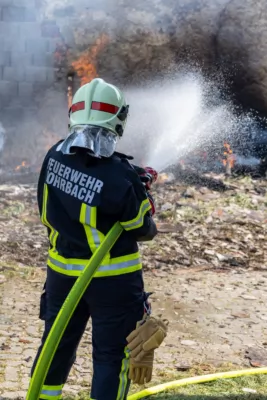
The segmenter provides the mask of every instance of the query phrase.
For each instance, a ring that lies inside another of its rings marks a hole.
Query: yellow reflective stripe
[[[86,206],[86,223],[87,223],[91,226],[96,229],[96,221],[97,209],[96,207],[92,207]],[[89,222],[87,222],[87,218],[89,217],[90,218]],[[90,211],[89,209],[90,207]]]
[[[139,265],[141,262],[139,258],[135,259],[124,261],[119,261],[115,262],[113,258],[110,263],[107,265],[101,265],[98,270],[101,272],[106,272],[119,269],[120,270],[125,268],[134,267],[137,265]]]
[[[84,228],[85,230],[88,243],[89,246],[92,252],[93,254],[99,246],[101,242],[98,233],[99,232],[95,229],[85,225]]]
[[[86,224],[94,228],[96,228],[96,214],[97,216],[96,209],[97,211],[96,207],[93,207],[87,206],[84,202],[81,207],[80,217],[80,221],[82,224]]]
[[[124,351],[125,356],[122,361],[121,371],[119,377],[120,384],[116,400],[124,400],[127,388],[128,380],[129,360],[129,351],[126,347]]]
[[[123,222],[121,222],[121,224],[125,230],[130,231],[128,230],[136,229],[142,226],[145,214],[151,209],[151,205],[148,199],[145,199],[141,204],[137,217],[129,221]]]
[[[49,252],[49,259],[54,260],[56,260],[64,264],[70,264],[80,266],[78,265],[86,266],[89,261],[89,259],[88,259],[66,258],[58,254],[54,254],[50,249]],[[133,260],[137,260],[138,261],[140,257],[140,253],[136,252],[131,254],[114,258],[110,259],[109,264],[109,265],[118,264],[126,262]],[[103,261],[101,265],[105,265]]]
[[[142,263],[138,264],[133,267],[130,267],[122,268],[118,270],[104,271],[97,271],[94,276],[94,278],[98,278],[112,276],[116,276],[135,272],[142,269]],[[82,274],[82,270],[67,270],[63,268],[56,266],[53,262],[49,261],[48,260],[47,264],[50,268],[57,272],[65,275],[74,277],[78,277]]]
[[[92,253],[94,253],[100,244],[101,242],[100,238],[96,229],[96,207],[90,207],[83,203],[81,207],[80,217],[80,221],[84,226],[85,231],[89,247],[90,247]]]
[[[42,211],[41,220],[43,224],[51,228],[52,228],[50,224],[48,223],[46,215],[47,204],[48,196],[48,191],[47,184],[44,184],[43,191],[43,198]]]
[[[91,207],[83,203],[81,207],[80,217],[80,221],[84,226],[88,244],[92,253],[94,253],[96,250],[100,245],[101,244],[105,237],[103,233],[102,233],[96,229],[97,213],[97,208],[95,207]],[[105,262],[109,262],[110,257],[110,253],[109,253],[105,256],[104,260]]]
[[[140,258],[140,253],[138,252],[134,253],[131,253],[133,254],[123,256],[115,257],[110,260],[110,264],[113,264],[122,262],[126,262],[131,260],[135,260]],[[103,261],[103,263],[101,265],[105,263]]]
[[[115,258],[108,260],[108,263],[103,262],[97,271],[95,277],[108,276],[117,275],[126,273],[133,272],[142,268],[142,265],[139,252],[133,254],[125,256]],[[51,268],[60,273],[66,274],[70,276],[79,276],[84,269],[87,264],[89,260],[79,259],[67,259],[59,255],[54,253],[51,249],[49,252],[49,257],[47,263]]]
[[[112,276],[116,276],[135,272],[142,269],[142,263],[139,263],[132,267],[127,267],[121,268],[117,270],[103,271],[97,271],[94,277],[97,278]]]
[[[62,391],[64,385],[62,384],[60,385],[44,385],[42,386],[42,390],[60,390]]]
[[[43,190],[43,199],[42,212],[41,219],[42,223],[50,229],[50,232],[49,239],[52,246],[52,250],[55,252],[57,252],[56,248],[56,244],[57,240],[59,234],[58,233],[51,225],[48,221],[47,218],[47,212],[48,192],[48,188],[47,184],[45,184]]]
[[[90,207],[83,203],[81,207],[80,220],[80,221],[84,226],[85,231],[88,243],[89,246],[92,253],[94,253],[99,245],[100,245],[100,239],[98,235],[98,233],[96,229],[96,207]]]
[[[62,393],[63,385],[52,386],[50,385],[44,385],[42,388],[40,395],[40,399],[53,400],[57,400],[62,399]]]

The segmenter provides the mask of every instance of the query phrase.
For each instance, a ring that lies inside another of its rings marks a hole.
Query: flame
[[[223,152],[224,157],[222,160],[223,165],[227,168],[233,169],[232,168],[234,167],[235,163],[235,154],[234,156],[233,151],[231,148],[230,144],[226,142],[224,142],[224,154]]]
[[[18,171],[22,169],[27,167],[28,166],[26,162],[27,161],[22,161],[22,163],[20,165],[16,166],[15,171]]]
[[[161,173],[158,175],[157,184],[163,184],[169,180],[169,175],[166,173]]]
[[[80,78],[81,86],[89,82],[93,79],[98,77],[97,68],[96,70],[97,59],[99,54],[106,46],[109,42],[109,38],[106,34],[102,34],[96,41],[94,45],[89,49],[82,53],[78,60],[72,62],[72,66],[77,74]]]

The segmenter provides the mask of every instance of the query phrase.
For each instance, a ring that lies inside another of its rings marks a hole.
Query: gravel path
[[[170,320],[170,331],[165,343],[157,352],[154,382],[161,373],[171,372],[201,364],[212,364],[218,366],[227,362],[248,367],[249,361],[245,358],[248,348],[256,348],[263,352],[267,333],[267,313],[266,309],[267,291],[267,274],[259,271],[244,271],[236,270],[220,272],[197,269],[179,269],[175,274],[157,270],[146,274],[147,290],[153,290],[153,306],[154,314],[162,314]],[[39,343],[43,322],[38,320],[39,298],[45,276],[43,270],[22,268],[18,270],[8,267],[0,267],[0,364],[0,400],[24,399],[29,381],[29,372]],[[74,396],[83,391],[89,391],[91,372],[91,328],[89,324],[79,349],[77,360],[64,393]]]

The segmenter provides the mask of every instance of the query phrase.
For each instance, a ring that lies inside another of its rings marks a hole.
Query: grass
[[[242,193],[238,193],[233,196],[226,199],[225,201],[229,206],[233,204],[234,204],[242,208],[250,209],[252,210],[256,210],[258,209],[258,205],[253,203],[251,196],[248,194]]]
[[[184,387],[182,387],[174,391],[172,391],[149,397],[153,400],[220,400],[224,399],[235,400],[251,399],[256,400],[267,400],[267,376],[258,376],[243,377],[241,378],[219,380],[215,382]],[[256,393],[247,393],[242,389],[251,389],[256,391]]]
[[[239,378],[218,380],[210,383],[195,385],[191,385],[180,388],[153,396],[147,397],[147,399],[154,400],[234,400],[267,400],[267,375],[257,375],[255,376],[246,376]],[[148,386],[155,386],[162,383],[185,378],[191,376],[206,374],[215,372],[214,370],[203,371],[194,369],[190,372],[169,375],[163,374],[165,376],[157,381],[153,381],[153,384]],[[86,393],[82,393],[77,397],[68,397],[64,400],[89,400],[88,392]],[[137,393],[143,389],[135,385],[131,389],[130,394]],[[256,391],[256,393],[248,393],[247,389]],[[223,369],[224,371],[234,369],[229,367]],[[217,370],[217,372],[221,372],[223,370]]]

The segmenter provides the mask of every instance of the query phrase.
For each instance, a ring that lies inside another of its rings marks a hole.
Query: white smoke
[[[206,80],[198,73],[182,73],[174,78],[161,81],[156,80],[151,84],[128,88],[127,93],[130,105],[130,116],[125,136],[120,144],[121,149],[136,156],[137,160],[149,163],[161,169],[167,164],[173,162],[187,154],[198,146],[232,134],[244,123],[244,118],[237,118],[233,105],[229,102],[222,101],[216,86]],[[46,137],[62,138],[67,134],[67,100],[64,87],[59,90],[50,89],[50,101],[43,101],[43,91],[39,90],[38,98],[42,100],[37,111],[27,113],[24,118],[13,119],[14,111],[11,106],[9,114],[4,110],[0,117],[7,129],[7,134],[8,156],[9,162],[13,156],[25,158],[32,162],[41,161],[48,145],[52,144]],[[38,15],[38,21],[47,16],[55,19],[62,30],[67,27],[73,35],[79,37],[76,31],[77,25],[81,24],[81,33],[91,20],[90,26],[97,38],[107,25],[108,32],[125,35],[125,31],[121,32],[117,29],[125,19],[121,17],[122,8],[127,11],[132,3],[128,0],[119,1],[113,0],[76,0],[43,0],[42,14]],[[217,21],[220,12],[228,0],[206,0],[209,6],[201,18],[199,24],[205,30],[211,21],[213,29],[217,28]],[[143,3],[144,12],[150,13],[150,6],[162,9],[162,15],[166,17],[157,22],[155,28],[168,32],[168,27],[173,25],[172,19],[168,17],[173,1],[150,1]],[[141,2],[137,1],[131,13],[127,16],[127,21],[134,26],[149,24],[144,17],[140,6]],[[186,1],[179,2],[185,12],[194,15],[201,5],[200,1]],[[183,41],[184,36],[190,43],[195,37],[187,34],[186,26],[191,25],[187,23],[178,27],[183,35],[178,37]],[[85,46],[91,47],[89,29],[81,38],[81,48]],[[111,75],[116,75],[119,63],[114,52],[115,64],[109,68]],[[36,39],[37,35],[33,28],[27,35]],[[4,135],[0,134],[0,149],[5,144]],[[13,49],[19,52],[19,46],[15,40]],[[92,10],[99,10],[96,14],[92,15]],[[27,41],[27,46],[31,46],[31,40]],[[29,48],[30,52],[34,53],[34,48]],[[30,31],[30,24],[25,25]],[[155,20],[158,12],[155,11]],[[248,118],[248,124],[252,123]],[[103,17],[105,22],[103,26]]]
[[[6,132],[2,124],[0,122],[0,153],[3,150],[5,142],[5,136]]]

